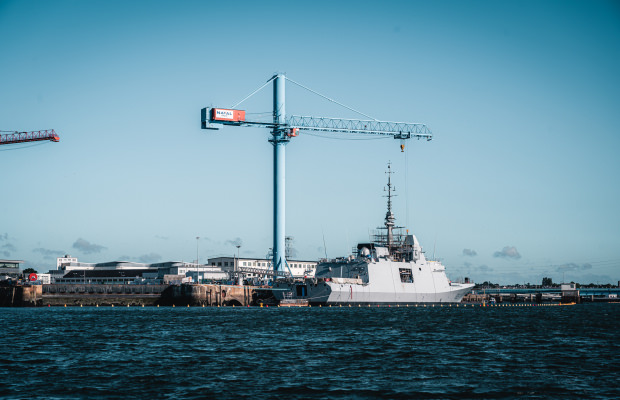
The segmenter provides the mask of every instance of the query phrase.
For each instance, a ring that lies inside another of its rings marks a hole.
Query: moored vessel
[[[332,260],[324,260],[317,265],[315,276],[301,280],[281,279],[273,283],[274,294],[278,300],[290,299],[307,300],[310,305],[374,305],[432,303],[457,303],[474,287],[473,283],[458,283],[450,281],[441,262],[427,259],[415,235],[410,234],[401,227],[396,227],[392,206],[391,165],[388,164],[387,211],[384,224],[375,235],[371,242],[358,244],[355,253],[349,257]]]

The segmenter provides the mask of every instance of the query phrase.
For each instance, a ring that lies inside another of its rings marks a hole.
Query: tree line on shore
[[[488,281],[481,283],[477,283],[474,289],[493,288],[497,289],[502,288],[526,288],[530,289],[543,288],[559,288],[561,285],[561,283],[554,283],[551,277],[543,277],[540,285],[533,284],[529,283],[509,285],[501,285],[497,283],[493,283]],[[619,286],[609,283],[602,284],[596,283],[582,284],[577,282],[571,281],[570,284],[575,284],[576,288],[614,288]]]

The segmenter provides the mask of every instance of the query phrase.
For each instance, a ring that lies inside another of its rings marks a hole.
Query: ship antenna
[[[324,232],[322,227],[322,232],[324,248],[325,258],[325,259],[329,258],[327,256],[326,244],[325,241],[325,237]]]
[[[392,205],[391,201],[392,193],[391,174],[393,173],[391,170],[391,162],[388,162],[388,171],[385,173],[388,174],[388,182],[387,186],[388,190],[387,199],[388,197],[387,208],[388,210],[386,214],[385,221],[385,225],[387,229],[388,234],[387,236],[388,248],[391,249],[393,242],[393,230],[395,218],[392,212]]]

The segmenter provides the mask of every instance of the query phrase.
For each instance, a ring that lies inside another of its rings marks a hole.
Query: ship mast
[[[391,199],[392,195],[392,191],[391,176],[392,173],[391,168],[391,161],[388,164],[388,171],[385,173],[388,174],[387,195],[388,200],[387,205],[387,211],[385,219],[385,225],[387,229],[387,241],[388,249],[391,249],[394,241],[393,236],[393,231],[395,218],[392,209]]]

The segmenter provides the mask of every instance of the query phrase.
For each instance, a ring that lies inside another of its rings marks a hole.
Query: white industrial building
[[[78,262],[76,257],[66,256],[57,259],[57,269],[49,271],[50,283],[117,284],[140,283],[185,282],[195,282],[220,281],[227,280],[229,275],[220,268],[200,264],[181,262],[169,262],[149,264],[124,261],[116,261],[100,263],[90,263]]]
[[[271,260],[263,258],[250,258],[220,257],[210,258],[206,264],[201,264],[181,262],[168,262],[148,264],[125,261],[116,261],[100,263],[89,263],[79,262],[77,258],[66,255],[57,259],[57,269],[44,274],[46,283],[85,284],[117,284],[140,283],[170,283],[193,282],[203,283],[228,281],[236,278],[256,282],[265,278],[265,273],[271,269]],[[317,265],[316,261],[289,260],[285,272],[297,278],[314,276]]]
[[[208,259],[208,264],[213,267],[217,267],[229,273],[237,272],[246,279],[255,279],[263,276],[262,272],[267,271],[272,268],[271,264],[271,260],[264,258],[248,258],[226,257],[216,257]],[[298,278],[309,277],[313,277],[316,270],[317,262],[315,261],[287,260],[288,268],[285,267],[285,273],[290,271],[293,277]]]

